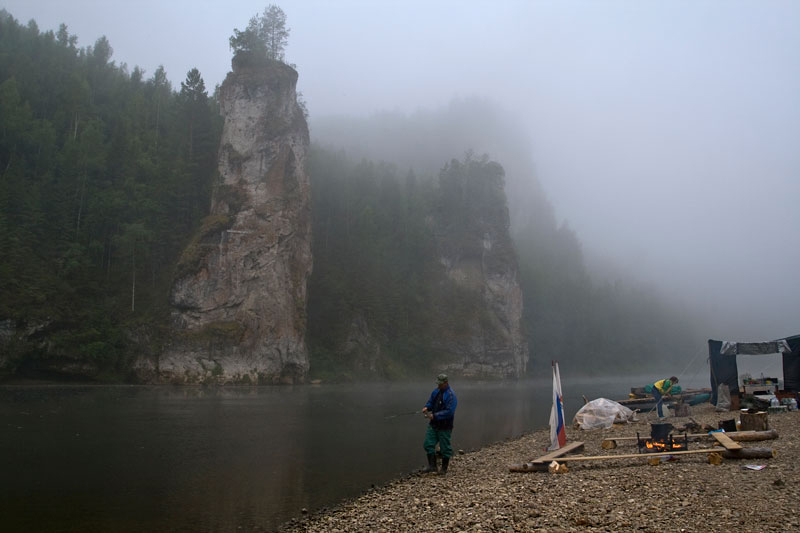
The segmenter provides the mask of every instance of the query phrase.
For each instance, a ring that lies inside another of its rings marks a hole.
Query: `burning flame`
[[[666,451],[668,448],[667,444],[663,442],[659,442],[651,440],[645,441],[645,445],[648,450],[655,451]]]
[[[683,443],[670,439],[667,441],[656,441],[652,439],[648,439],[644,441],[644,445],[647,451],[654,452],[659,452],[676,451],[685,449],[688,447]]]

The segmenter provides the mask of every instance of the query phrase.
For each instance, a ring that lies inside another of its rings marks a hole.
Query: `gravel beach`
[[[646,458],[614,459],[568,463],[568,473],[537,472],[519,473],[509,472],[510,464],[527,462],[544,454],[549,441],[549,429],[543,428],[514,440],[493,444],[477,451],[454,456],[447,475],[412,475],[372,490],[355,499],[283,525],[283,532],[441,532],[597,531],[776,532],[800,531],[798,500],[800,496],[800,411],[769,414],[769,427],[777,430],[779,439],[742,443],[744,447],[773,448],[777,456],[767,459],[724,459],[720,465],[710,464],[707,453],[685,455],[651,465]],[[637,453],[636,442],[621,442],[617,448],[608,450],[601,448],[602,439],[650,434],[650,423],[657,421],[653,413],[639,415],[639,421],[591,431],[567,427],[567,440],[585,442],[584,456]],[[700,424],[717,427],[722,420],[739,419],[738,412],[716,412],[711,404],[691,407],[690,418]],[[693,450],[714,446],[711,438],[702,438],[688,446]],[[666,420],[679,428],[691,421],[689,417],[673,417]],[[767,465],[763,470],[748,469],[744,465]]]

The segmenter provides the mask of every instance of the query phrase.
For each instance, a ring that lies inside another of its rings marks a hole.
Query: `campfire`
[[[641,438],[637,431],[637,444],[640,453],[652,453],[681,451],[688,450],[688,435],[684,433],[683,437],[676,438],[670,433],[673,428],[671,424],[666,423],[662,424],[651,424],[651,434],[650,438]]]

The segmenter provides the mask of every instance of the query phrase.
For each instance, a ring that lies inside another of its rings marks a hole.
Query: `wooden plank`
[[[518,464],[513,464],[509,466],[509,470],[513,472],[546,471],[549,465],[553,460],[561,458],[568,453],[584,451],[584,442],[576,441],[568,444],[561,448],[538,458],[530,462]]]
[[[635,458],[649,459],[668,456],[679,455],[699,454],[704,453],[709,454],[716,452],[720,454],[734,454],[740,452],[727,451],[722,447],[716,447],[700,450],[689,450],[669,452],[624,454],[597,456],[575,456],[556,458],[556,462],[605,460]],[[509,471],[521,473],[544,471],[548,471],[548,464],[531,462],[520,464],[513,464],[509,466]],[[731,458],[738,458],[738,455]]]
[[[569,453],[583,451],[584,446],[583,442],[578,441],[569,443],[559,449],[531,461],[534,464],[549,464],[552,460],[557,459]]]
[[[714,447],[700,450],[688,450],[667,452],[649,453],[624,454],[614,455],[592,456],[580,456],[564,457],[555,459],[557,462],[572,461],[606,460],[628,458],[643,458],[665,456],[682,455],[717,452],[725,452],[725,448],[719,447]]]
[[[711,434],[716,441],[723,446],[727,450],[742,450],[743,446],[735,442],[728,436],[724,433],[720,432],[715,432]]]
[[[553,459],[559,463],[566,462],[621,459],[636,458],[649,459],[657,457],[696,454],[709,454],[716,453],[730,459],[761,458],[770,458],[776,456],[775,450],[768,448],[743,448],[739,450],[728,450],[723,447],[715,447],[698,450],[690,450],[666,452],[650,453],[621,454],[617,455],[587,456],[572,456]],[[524,472],[547,471],[549,466],[544,463],[530,463],[514,464],[509,466],[510,472]]]
[[[607,441],[613,441],[618,443],[624,441],[637,441],[637,437],[611,437],[603,440],[603,443]],[[685,435],[689,438],[693,438],[704,437],[710,436],[706,433],[701,433],[697,434],[691,434]],[[677,438],[682,438],[685,434],[674,434],[673,438],[677,440]],[[644,435],[646,436],[639,437],[643,440],[649,439],[651,437]]]

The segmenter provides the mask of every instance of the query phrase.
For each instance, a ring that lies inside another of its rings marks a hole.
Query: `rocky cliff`
[[[180,383],[205,382],[228,383],[297,383],[305,380],[309,364],[305,341],[306,323],[306,284],[312,268],[310,201],[310,186],[304,163],[310,139],[304,114],[296,99],[297,72],[279,61],[250,66],[236,61],[220,89],[220,101],[224,124],[219,155],[219,182],[214,189],[210,217],[183,253],[169,301],[173,307],[173,333],[170,343],[153,363],[140,365],[139,374],[154,373],[156,380]]]
[[[471,377],[518,378],[525,374],[528,358],[527,344],[521,329],[522,307],[522,291],[519,284],[516,260],[497,260],[506,254],[510,245],[508,233],[496,230],[501,229],[488,226],[474,249],[465,253],[445,254],[440,257],[448,278],[461,292],[472,296],[475,305],[472,313],[464,314],[448,328],[440,330],[440,335],[434,343],[435,348],[447,355],[438,365],[441,370],[455,375]],[[450,311],[446,308],[440,308],[444,319]]]
[[[448,300],[462,303],[460,312],[455,316],[446,304],[438,310],[444,327],[440,327],[435,346],[442,355],[436,365],[443,371],[466,377],[518,378],[524,375],[528,360],[528,348],[522,330],[522,290],[519,283],[517,259],[509,232],[510,222],[504,188],[504,170],[499,164],[485,160],[468,160],[463,162],[453,161],[440,174],[440,185],[443,196],[440,209],[433,218],[439,253],[437,258],[444,270],[449,293],[457,296]]]

